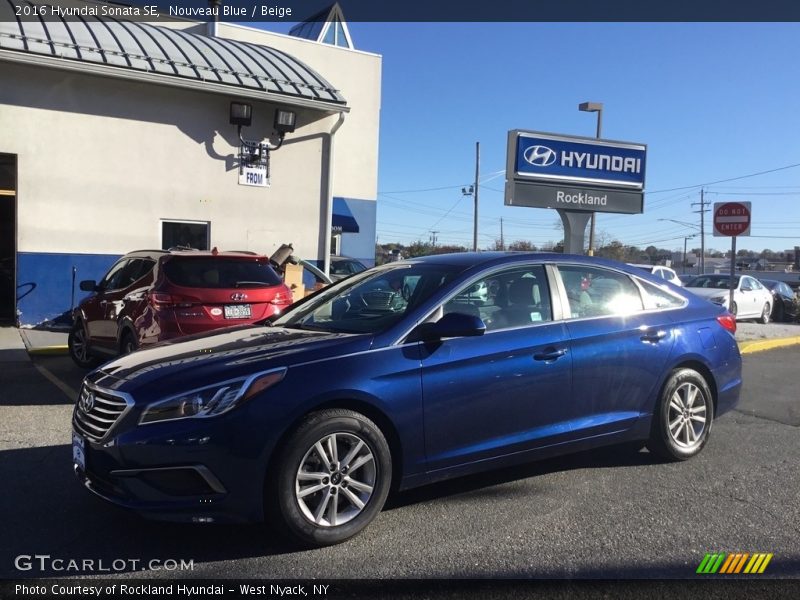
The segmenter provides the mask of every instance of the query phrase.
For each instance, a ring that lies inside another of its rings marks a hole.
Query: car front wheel
[[[68,338],[68,349],[71,359],[80,367],[86,369],[94,367],[98,364],[98,359],[91,353],[89,345],[89,340],[81,321],[76,321],[69,333]]]
[[[714,409],[712,394],[706,381],[696,370],[683,368],[672,371],[663,389],[654,416],[650,440],[647,445],[650,451],[668,460],[686,460],[699,453],[707,442],[713,421]]]
[[[391,455],[386,439],[376,424],[360,413],[343,409],[328,409],[309,415],[290,436],[278,458],[273,480],[267,491],[267,516],[271,521],[303,546],[316,547],[340,543],[356,535],[374,519],[382,508],[389,491],[392,475]]]

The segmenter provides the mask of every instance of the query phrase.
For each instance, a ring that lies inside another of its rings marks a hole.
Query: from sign
[[[645,182],[646,146],[642,144],[517,130],[511,130],[508,134],[505,205],[561,209],[573,211],[604,212],[634,214],[643,212],[643,190]]]
[[[719,237],[742,236],[750,236],[751,214],[751,202],[726,202],[724,203],[715,203],[713,209],[713,235]]]
[[[254,166],[252,167],[241,167],[239,174],[239,184],[243,185],[261,187],[269,187],[269,180],[266,166]]]

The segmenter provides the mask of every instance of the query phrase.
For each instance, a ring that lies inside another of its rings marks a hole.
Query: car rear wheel
[[[82,321],[76,321],[69,333],[68,338],[68,348],[69,354],[75,364],[82,368],[86,369],[91,368],[97,365],[99,361],[90,351],[88,336],[86,334]]]
[[[736,317],[738,312],[738,307],[735,301],[731,304],[730,313],[735,317]]]
[[[699,453],[708,441],[713,420],[714,410],[712,395],[707,382],[697,371],[683,367],[672,372],[663,389],[654,416],[650,439],[647,446],[650,451],[668,460],[686,460]]]
[[[763,324],[767,324],[770,322],[771,308],[769,303],[765,303],[762,309],[761,318],[760,316],[759,322]]]
[[[268,490],[266,511],[269,520],[295,541],[306,547],[318,547],[340,543],[356,535],[374,519],[382,508],[388,494],[392,476],[391,454],[385,438],[377,425],[360,413],[342,409],[328,409],[309,415],[288,438],[278,459],[273,478]]]

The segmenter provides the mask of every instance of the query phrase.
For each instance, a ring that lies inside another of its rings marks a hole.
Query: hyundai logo
[[[231,300],[238,301],[246,300],[248,296],[244,293],[239,293],[237,292],[230,295]]]
[[[89,413],[94,407],[95,403],[95,396],[93,392],[89,391],[85,391],[81,395],[79,402],[79,406],[81,410],[85,413]]]
[[[534,166],[541,167],[546,167],[551,165],[557,160],[557,152],[552,149],[545,146],[536,145],[526,148],[523,154],[525,161]]]

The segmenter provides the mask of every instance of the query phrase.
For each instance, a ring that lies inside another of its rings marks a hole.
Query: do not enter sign
[[[732,236],[750,236],[751,214],[751,202],[727,202],[725,203],[715,203],[713,211],[713,235],[729,237]]]

